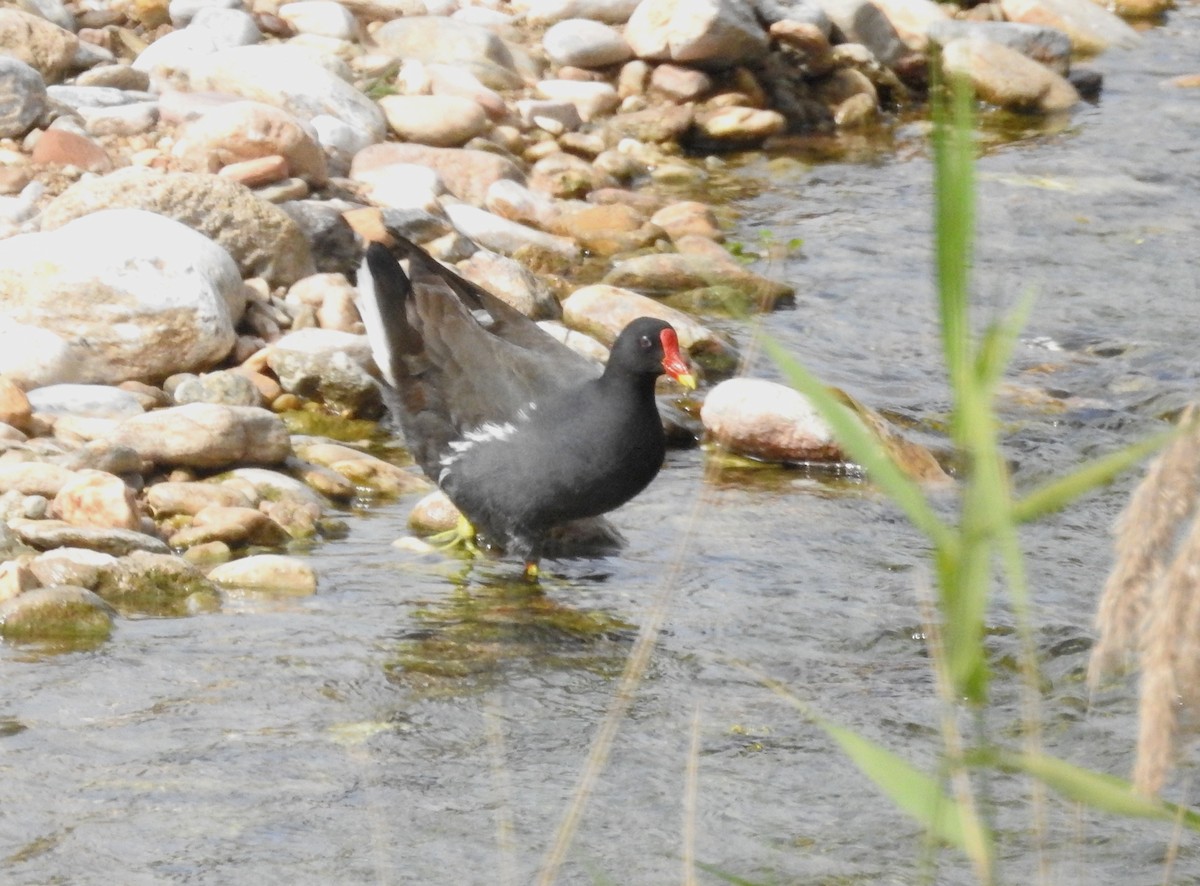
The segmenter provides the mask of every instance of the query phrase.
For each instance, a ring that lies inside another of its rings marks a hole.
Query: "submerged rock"
[[[87,642],[107,639],[111,634],[115,612],[102,598],[84,588],[67,584],[32,589],[0,604],[0,633],[6,640],[19,641]]]
[[[264,554],[244,558],[220,565],[209,572],[209,580],[225,588],[256,592],[268,592],[299,596],[306,596],[315,593],[317,586],[317,576],[312,567],[297,558],[278,555]]]

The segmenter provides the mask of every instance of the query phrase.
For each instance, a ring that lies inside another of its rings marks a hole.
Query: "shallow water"
[[[512,564],[468,564],[396,550],[410,501],[353,512],[349,537],[313,552],[322,587],[314,598],[231,598],[221,612],[176,620],[122,620],[113,640],[95,652],[58,655],[0,645],[0,881],[15,883],[531,883],[573,792],[638,630],[666,606],[654,657],[618,736],[559,882],[665,883],[680,879],[685,829],[694,833],[697,861],[754,881],[786,883],[922,883],[920,832],[760,678],[776,678],[820,711],[928,767],[934,759],[938,710],[919,632],[918,592],[926,583],[924,545],[892,508],[863,486],[780,471],[734,472],[706,480],[700,451],[673,451],[661,479],[615,518],[631,541],[623,557],[551,564],[540,596],[515,581]],[[976,287],[981,320],[1000,315],[1028,290],[1038,298],[1010,378],[1021,391],[1006,401],[1007,452],[1019,483],[1029,484],[1140,437],[1196,393],[1199,196],[1200,92],[1162,88],[1164,78],[1195,71],[1200,54],[1200,11],[1194,4],[1174,13],[1135,50],[1109,52],[1094,63],[1108,76],[1100,105],[1076,111],[1066,126],[990,142],[981,163]],[[914,425],[928,444],[947,407],[932,309],[929,169],[921,125],[900,126],[886,150],[866,149],[841,162],[743,160],[735,175],[768,190],[734,204],[740,241],[803,239],[803,249],[760,269],[798,284],[797,304],[762,323],[826,380]],[[1043,714],[1047,749],[1082,764],[1126,774],[1136,729],[1127,687],[1109,689],[1088,712],[1082,680],[1095,601],[1110,560],[1108,530],[1131,485],[1128,479],[1025,533],[1046,683]],[[1045,883],[1161,883],[1170,828],[1082,814],[1052,800],[1043,845]],[[1038,872],[1029,804],[1016,784],[995,785],[1006,880],[1030,883]],[[1008,740],[1019,712],[1005,661],[1016,649],[1002,604],[990,622],[998,669],[993,731]],[[1200,878],[1196,842],[1185,838],[1173,871],[1177,883]],[[967,865],[949,851],[941,856],[936,882],[972,882]],[[697,798],[685,828],[686,771],[695,717]]]

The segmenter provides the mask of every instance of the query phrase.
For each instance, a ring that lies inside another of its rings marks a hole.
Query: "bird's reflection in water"
[[[429,693],[455,694],[488,688],[514,666],[540,670],[581,669],[604,676],[619,675],[638,628],[615,613],[578,604],[579,589],[605,581],[611,576],[591,563],[554,562],[536,584],[511,570],[511,563],[469,561],[452,577],[445,596],[419,603],[409,614],[409,623],[399,637],[385,669],[389,681]],[[571,570],[572,564],[588,571],[582,575]],[[561,573],[555,566],[563,566],[570,574]]]

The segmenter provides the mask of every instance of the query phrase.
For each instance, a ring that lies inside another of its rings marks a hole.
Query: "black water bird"
[[[616,339],[604,370],[565,346],[505,302],[453,272],[412,243],[398,238],[394,250],[409,262],[407,275],[390,249],[376,242],[369,245],[358,277],[359,305],[375,360],[388,386],[389,405],[401,424],[411,454],[470,522],[460,532],[473,538],[475,531],[525,563],[527,577],[535,577],[551,531],[565,524],[605,514],[639,494],[659,472],[665,456],[665,438],[655,399],[655,381],[665,373],[691,389],[696,383],[679,349],[676,331],[660,319],[643,317],[630,322]]]

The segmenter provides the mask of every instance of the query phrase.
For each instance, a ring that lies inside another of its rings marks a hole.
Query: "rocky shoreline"
[[[490,0],[310,0],[281,4],[265,0],[26,0],[0,10],[0,610],[0,629],[7,639],[104,639],[119,614],[183,615],[220,606],[220,588],[312,594],[318,577],[303,560],[271,553],[343,532],[334,510],[362,497],[407,495],[430,486],[419,473],[367,452],[384,407],[356,309],[352,284],[364,239],[403,233],[597,360],[628,320],[646,313],[670,321],[715,391],[702,426],[730,451],[781,462],[839,457],[819,422],[805,430],[805,406],[767,383],[734,379],[737,345],[696,318],[714,305],[762,311],[794,296],[793,287],[748,271],[725,247],[718,206],[677,194],[702,195],[726,151],[775,149],[843,131],[868,131],[924,99],[930,53],[971,79],[980,100],[1010,111],[1059,115],[1099,89],[1099,76],[1071,59],[1139,39],[1131,25],[1091,0],[997,0],[964,10],[923,0]],[[1128,0],[1119,11],[1136,18],[1161,14],[1160,0]],[[678,436],[693,441],[703,427],[680,411]],[[453,518],[434,501],[414,514],[435,513],[426,529]],[[931,458],[917,456],[925,480],[943,476]]]

